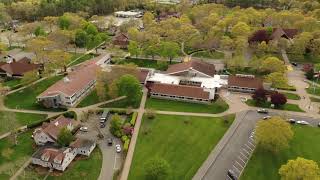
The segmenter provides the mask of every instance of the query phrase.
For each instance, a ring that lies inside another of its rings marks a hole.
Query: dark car
[[[320,127],[320,123],[318,123],[318,127]]]
[[[227,175],[229,177],[233,180],[237,180],[238,179],[235,174],[232,170],[228,170]]]
[[[108,145],[111,146],[113,145],[113,139],[112,138],[108,138],[107,141]]]
[[[100,123],[100,128],[105,128],[106,124],[105,126],[105,123]]]
[[[289,119],[289,121],[288,119],[289,123],[294,124],[296,123],[296,120],[294,119]]]
[[[298,66],[298,64],[294,62],[290,63],[294,66]]]

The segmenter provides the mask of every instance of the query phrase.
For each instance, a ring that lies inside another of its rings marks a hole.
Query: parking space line
[[[247,159],[249,158],[241,152],[239,153]]]
[[[253,149],[249,146],[246,144],[244,145],[251,150],[252,153]]]
[[[246,151],[246,154],[250,156],[250,154],[246,149],[242,148],[244,151],[245,153]]]
[[[244,168],[238,161],[234,161],[243,169]]]
[[[238,156],[238,160],[239,159],[245,164],[246,164],[244,160],[240,158],[242,157]]]
[[[241,172],[237,167],[233,165],[233,167],[239,174]]]

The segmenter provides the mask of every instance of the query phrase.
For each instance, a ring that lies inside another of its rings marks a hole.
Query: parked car
[[[107,141],[108,145],[111,146],[113,145],[113,139],[112,138],[108,138]]]
[[[294,62],[290,63],[294,66],[298,66],[298,64]]]
[[[101,46],[101,49],[104,49],[102,50],[106,49],[106,46]]]
[[[104,110],[104,111],[100,118],[100,123],[105,123],[107,120],[110,114],[110,111],[108,110]]]
[[[121,152],[121,148],[120,144],[118,144],[114,147],[116,147],[116,152],[119,153]]]
[[[288,122],[292,124],[295,124],[296,122],[296,120],[294,119],[288,119]]]
[[[235,174],[232,170],[229,169],[227,173],[227,176],[231,178],[233,180],[237,180],[237,178]]]
[[[271,118],[271,116],[267,116],[263,117],[263,120],[267,120]]]
[[[320,123],[318,123],[318,127],[320,127]]]
[[[100,128],[105,128],[106,124],[105,126],[105,123],[100,123]]]
[[[254,138],[255,132],[255,130],[253,130],[250,135],[250,138]]]
[[[240,97],[240,98],[242,102],[246,102],[247,100],[247,98],[245,97]]]
[[[257,111],[258,113],[262,113],[267,114],[268,112],[268,110],[264,109],[258,109]]]
[[[305,121],[297,121],[297,124],[305,125],[309,125],[309,123]]]
[[[84,127],[80,127],[80,131],[84,132],[88,132],[88,127],[82,126]]]

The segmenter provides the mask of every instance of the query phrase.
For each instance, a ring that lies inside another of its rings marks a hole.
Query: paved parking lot
[[[253,110],[249,110],[245,115],[240,117],[241,122],[227,142],[218,155],[216,159],[214,159],[212,163],[202,179],[204,180],[231,179],[227,176],[227,172],[230,168],[234,172],[237,177],[239,177],[243,170],[246,164],[249,160],[252,153],[255,147],[253,136],[251,134],[255,128],[257,122],[265,116],[267,116],[266,114],[259,114]],[[289,118],[293,118],[298,121],[301,120],[309,122],[311,126],[316,127],[320,120],[307,117],[291,115],[289,113],[269,112],[269,116],[274,116],[278,115],[285,116],[289,119]],[[301,125],[296,124],[297,126]]]
[[[82,123],[84,127],[85,126],[88,127],[88,132],[81,132],[81,131],[76,135],[78,136],[97,141],[97,145],[98,145],[102,152],[103,158],[103,162],[100,175],[99,178],[101,180],[112,180],[113,175],[115,171],[119,169],[122,165],[124,159],[124,155],[121,153],[117,153],[115,149],[115,144],[120,144],[122,149],[123,147],[122,142],[111,134],[109,130],[111,117],[112,115],[109,116],[109,118],[106,123],[106,127],[102,128],[100,128],[99,121],[99,115],[91,115],[87,121],[87,122]],[[109,137],[113,138],[113,145],[109,147],[107,140]],[[102,135],[103,133],[104,138],[100,139],[97,137],[100,131]]]

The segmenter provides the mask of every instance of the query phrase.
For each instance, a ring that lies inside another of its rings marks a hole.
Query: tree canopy
[[[317,163],[317,162],[299,157],[297,157],[297,159],[288,161],[287,164],[281,166],[280,170],[279,168],[279,173],[281,177],[282,180],[290,180],[294,179],[309,180],[318,180],[320,177],[320,169]]]

